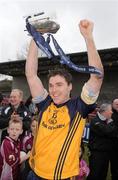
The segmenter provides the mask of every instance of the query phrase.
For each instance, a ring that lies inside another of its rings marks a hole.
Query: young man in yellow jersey
[[[71,75],[64,70],[57,70],[50,72],[49,77],[49,94],[44,87],[40,79],[37,74],[38,68],[38,49],[34,41],[32,39],[29,49],[29,51],[26,63],[26,75],[27,79],[33,99],[33,101],[37,104],[39,111],[40,121],[39,126],[37,129],[36,136],[34,142],[34,144],[30,158],[30,165],[32,170],[28,176],[28,180],[34,180],[53,179],[57,180],[64,179],[68,180],[79,174],[79,163],[78,154],[79,150],[85,122],[86,117],[91,110],[93,110],[96,101],[99,94],[103,79],[103,67],[99,56],[95,46],[93,37],[92,33],[93,29],[93,22],[86,20],[81,20],[79,24],[79,29],[85,40],[87,48],[88,54],[88,60],[89,66],[94,66],[102,72],[102,76],[101,77],[91,73],[89,80],[85,84],[82,89],[80,97],[73,99],[70,98],[70,93],[72,89],[72,80]]]

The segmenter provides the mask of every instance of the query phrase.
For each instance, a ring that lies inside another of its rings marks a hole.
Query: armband
[[[89,87],[87,87],[86,82],[82,89],[81,95],[81,99],[87,104],[91,104],[95,103],[98,97],[99,93],[100,92],[94,93],[93,90]]]
[[[34,98],[32,100],[33,103],[36,104],[41,102],[47,97],[48,93],[46,89],[44,89],[44,91],[42,95],[41,96],[37,96]]]

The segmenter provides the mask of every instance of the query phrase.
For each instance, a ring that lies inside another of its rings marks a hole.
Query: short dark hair
[[[48,82],[50,78],[55,76],[58,75],[59,75],[65,78],[65,79],[68,84],[68,85],[72,83],[72,75],[65,69],[58,69],[56,70],[57,69],[49,71],[48,78]]]

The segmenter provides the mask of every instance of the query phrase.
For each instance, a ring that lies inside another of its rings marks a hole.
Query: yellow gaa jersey
[[[35,136],[32,150],[30,158],[30,165],[33,171],[39,176],[46,179],[51,180],[55,179],[56,180],[64,179],[70,177],[77,175],[78,175],[79,171],[79,149],[83,132],[83,128],[84,130],[86,116],[94,109],[95,105],[88,105],[83,102],[80,98],[72,99],[71,99],[67,102],[63,104],[59,105],[54,104],[54,103],[49,95],[44,101],[38,104],[39,114],[40,117],[39,122],[39,126],[37,129],[36,136]]]

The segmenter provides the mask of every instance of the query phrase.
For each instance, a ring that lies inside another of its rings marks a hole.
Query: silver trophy
[[[29,18],[28,20],[31,25],[34,26],[37,31],[43,34],[46,33],[53,33],[53,34],[57,32],[59,30],[60,26],[59,24],[52,20],[48,17],[40,18],[39,16],[45,13],[40,13],[35,15],[34,15]]]

